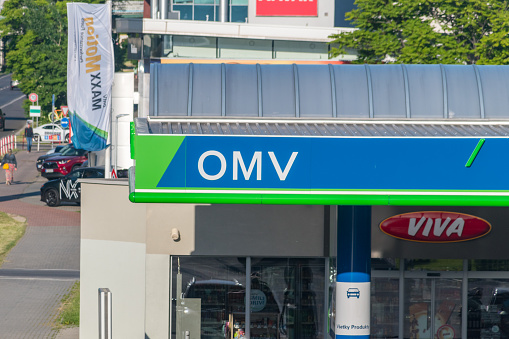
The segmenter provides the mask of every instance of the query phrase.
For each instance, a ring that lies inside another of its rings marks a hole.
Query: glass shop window
[[[326,276],[325,271],[325,263],[323,259],[261,259],[252,258],[252,277],[257,277],[264,282],[274,298],[275,304],[271,308],[258,311],[252,307],[251,312],[251,338],[267,338],[266,334],[259,332],[256,323],[257,318],[268,316],[277,325],[278,331],[267,333],[269,338],[309,339],[322,338],[327,323],[324,312],[325,292],[324,288]],[[252,282],[252,291],[256,286]],[[258,313],[267,313],[263,315]]]
[[[399,329],[399,278],[372,278],[371,289],[371,333],[370,338],[397,338]]]
[[[509,279],[469,279],[468,284],[468,296],[467,337],[470,338],[490,339],[495,338],[509,338]]]
[[[246,281],[246,275],[245,258],[172,257],[172,316],[173,322],[172,331],[178,339],[186,338],[185,333],[189,330],[190,337],[205,339],[227,338],[230,317],[230,313],[240,313],[245,312],[245,305],[244,301]]]
[[[468,270],[471,271],[509,271],[509,261],[507,260],[469,260],[468,263]]]
[[[313,259],[251,258],[250,290],[251,294],[250,307],[250,323],[246,323],[246,258],[187,257],[172,257],[172,338],[184,339],[188,330],[190,338],[213,339],[246,339],[246,331],[250,331],[250,338],[279,339],[311,339],[324,337],[324,331],[327,327],[327,320],[324,313],[324,289],[326,276],[324,259]]]
[[[420,271],[424,270],[435,271],[463,271],[463,259],[405,259],[405,269],[409,271]]]
[[[398,258],[372,258],[371,261],[371,269],[374,270],[391,271],[395,271],[399,270],[400,266],[400,259]]]

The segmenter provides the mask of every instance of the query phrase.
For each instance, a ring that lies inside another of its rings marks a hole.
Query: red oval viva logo
[[[380,223],[380,229],[385,233],[391,236],[406,240],[425,242],[444,243],[470,240],[481,237],[487,234],[491,231],[491,224],[485,220],[471,215],[453,212],[427,211],[425,212],[415,212],[397,215],[386,219]]]

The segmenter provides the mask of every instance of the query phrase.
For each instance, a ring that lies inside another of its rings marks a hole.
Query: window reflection
[[[494,338],[509,338],[509,279],[469,279],[468,286],[468,305],[467,328],[469,338],[479,338],[483,339]]]
[[[250,338],[274,339],[278,338],[305,339],[322,338],[325,321],[323,311],[324,307],[325,265],[324,259],[310,259],[252,258],[251,271],[251,306],[250,323],[246,324],[245,309],[246,283],[246,258],[180,257],[180,274],[178,273],[179,259],[172,256],[172,305],[173,311],[172,332],[178,339],[186,328],[194,328],[199,331],[201,338],[243,338],[249,325]]]

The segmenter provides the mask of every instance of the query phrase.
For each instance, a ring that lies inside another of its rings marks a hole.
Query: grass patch
[[[6,213],[0,212],[0,267],[1,267],[8,252],[16,245],[20,238],[24,235],[26,228],[26,222],[18,221],[13,218]]]
[[[80,283],[78,280],[71,288],[68,294],[63,297],[59,311],[59,314],[57,318],[57,323],[55,326],[56,328],[71,327],[75,327],[79,326],[80,300]]]

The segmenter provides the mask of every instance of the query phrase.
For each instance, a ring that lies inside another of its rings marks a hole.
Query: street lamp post
[[[117,115],[116,116],[116,130],[115,139],[116,137],[115,144],[115,163],[114,165],[115,173],[117,176],[118,179],[118,171],[117,167],[118,159],[118,133],[119,129],[118,126],[118,122],[119,118],[124,117],[130,115],[128,114],[119,114]]]

